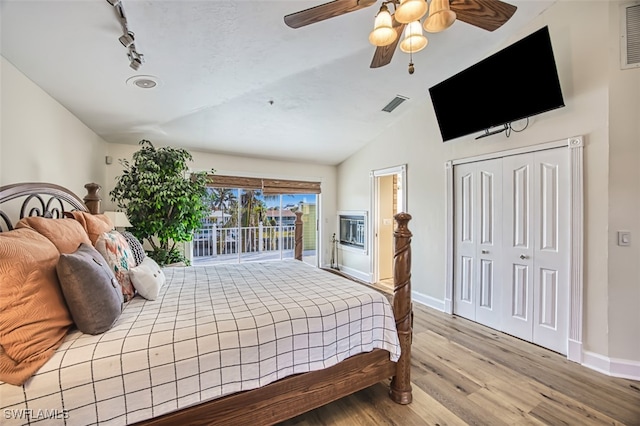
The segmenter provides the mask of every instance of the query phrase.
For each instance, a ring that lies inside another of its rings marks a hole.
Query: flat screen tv
[[[565,106],[559,81],[548,28],[546,26],[451,77],[433,86],[429,90],[443,142],[481,131],[486,132],[480,137],[495,133],[488,130],[503,125],[503,130],[508,129],[509,123]]]

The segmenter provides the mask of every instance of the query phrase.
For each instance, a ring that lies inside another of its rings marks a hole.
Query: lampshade
[[[419,21],[415,21],[408,24],[405,30],[405,36],[403,40],[400,44],[400,48],[402,52],[409,53],[414,53],[419,51],[423,49],[427,46],[428,42],[427,38],[423,34],[421,25]]]
[[[394,42],[397,38],[397,34],[392,23],[392,18],[386,5],[383,5],[376,16],[374,26],[374,30],[370,33],[369,38],[370,43],[379,47],[386,46]]]
[[[396,9],[394,16],[397,22],[406,24],[421,19],[426,13],[428,9],[428,3],[424,0],[400,0],[400,3]]]
[[[428,16],[424,23],[424,28],[426,31],[434,33],[442,31],[450,27],[456,21],[456,13],[450,10],[450,5],[449,0],[432,0]]]
[[[123,228],[132,226],[127,217],[125,213],[120,211],[104,211],[104,215],[108,217],[114,225],[115,228]]]

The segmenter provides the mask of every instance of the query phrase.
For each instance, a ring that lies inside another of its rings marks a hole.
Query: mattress
[[[290,375],[327,368],[353,355],[378,348],[388,350],[391,361],[398,361],[400,350],[393,313],[386,296],[371,288],[294,260],[285,261],[164,268],[167,280],[155,302],[137,296],[127,303],[121,316],[112,329],[100,335],[87,335],[75,330],[70,332],[62,345],[38,373],[21,387],[0,382],[0,423],[9,425],[36,424],[86,425],[90,424],[123,425],[153,417],[236,392],[257,388]]]

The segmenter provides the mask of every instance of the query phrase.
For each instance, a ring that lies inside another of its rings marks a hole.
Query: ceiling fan
[[[400,44],[401,50],[407,53],[415,53],[426,46],[427,40],[423,35],[419,20],[429,12],[424,22],[424,29],[429,32],[439,32],[449,27],[456,19],[489,31],[494,31],[508,21],[515,12],[517,7],[499,0],[430,0],[430,4],[425,0],[383,0],[380,10],[376,17],[374,30],[370,35],[369,40],[376,48],[370,67],[375,68],[382,67],[390,63],[403,32],[405,32],[405,38]],[[290,28],[298,28],[372,6],[378,0],[335,0],[314,7],[286,15],[283,20]],[[409,73],[413,74],[413,63],[409,63]],[[387,5],[392,5],[395,13],[391,14]]]

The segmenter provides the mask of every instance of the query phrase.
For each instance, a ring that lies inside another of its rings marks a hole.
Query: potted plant
[[[116,185],[110,193],[111,198],[119,207],[125,211],[132,226],[131,231],[140,241],[147,241],[152,249],[148,253],[160,266],[179,262],[190,263],[176,244],[192,240],[194,231],[200,227],[201,221],[208,213],[207,192],[206,188],[207,172],[190,173],[187,165],[187,161],[193,161],[191,154],[186,150],[169,147],[155,148],[149,140],[140,140],[141,149],[134,153],[132,162],[121,158],[120,163],[123,167],[123,173],[116,178]]]

